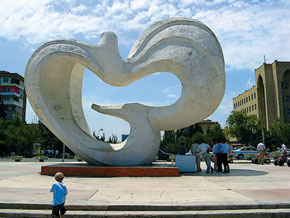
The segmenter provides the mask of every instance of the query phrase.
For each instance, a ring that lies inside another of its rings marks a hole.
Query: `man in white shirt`
[[[200,144],[197,150],[197,152],[201,152],[203,155],[205,162],[207,166],[207,168],[206,173],[210,173],[211,168],[210,157],[209,151],[210,147],[208,144],[207,144],[204,143]]]
[[[191,150],[192,155],[196,157],[196,168],[197,170],[195,171],[199,172],[201,171],[200,164],[200,152],[199,154],[198,149],[199,145],[196,143],[194,143],[193,145],[192,143]]]
[[[266,150],[266,148],[264,144],[263,143],[259,143],[257,146],[257,151],[259,152],[259,156],[258,163],[263,165],[264,163],[264,158]]]

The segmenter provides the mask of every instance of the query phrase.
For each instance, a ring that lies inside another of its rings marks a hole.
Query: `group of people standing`
[[[202,154],[205,162],[207,166],[206,173],[213,173],[213,170],[217,171],[215,172],[220,172],[229,173],[230,171],[227,154],[230,152],[230,146],[226,143],[224,141],[218,144],[215,140],[213,143],[213,154],[214,166],[212,169],[211,164],[210,145],[209,145],[205,143],[198,144],[196,143],[192,144],[191,148],[192,156],[193,154],[196,158],[196,166],[197,172],[201,172],[200,163],[200,154]],[[222,172],[222,164],[224,169]]]

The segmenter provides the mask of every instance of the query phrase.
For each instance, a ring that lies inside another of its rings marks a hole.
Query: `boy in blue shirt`
[[[65,215],[66,210],[64,206],[66,198],[67,192],[68,194],[66,186],[62,183],[64,177],[63,173],[59,172],[58,171],[55,175],[55,179],[57,182],[53,184],[50,190],[50,192],[53,192],[53,201],[52,206],[53,204],[52,213],[52,217],[59,218],[57,217],[63,218],[64,213]]]

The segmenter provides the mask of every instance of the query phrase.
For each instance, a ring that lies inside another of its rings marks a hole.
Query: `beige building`
[[[260,118],[262,117],[263,121],[263,124],[266,129],[269,129],[276,118],[278,118],[286,122],[290,122],[290,62],[275,61],[271,64],[265,63],[255,70],[255,86],[234,98],[233,97],[234,110],[241,111],[249,115],[253,114]]]

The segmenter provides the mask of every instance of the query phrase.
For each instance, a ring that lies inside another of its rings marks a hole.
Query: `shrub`
[[[250,160],[251,160],[256,157],[256,154],[246,154],[244,155],[245,159]]]

